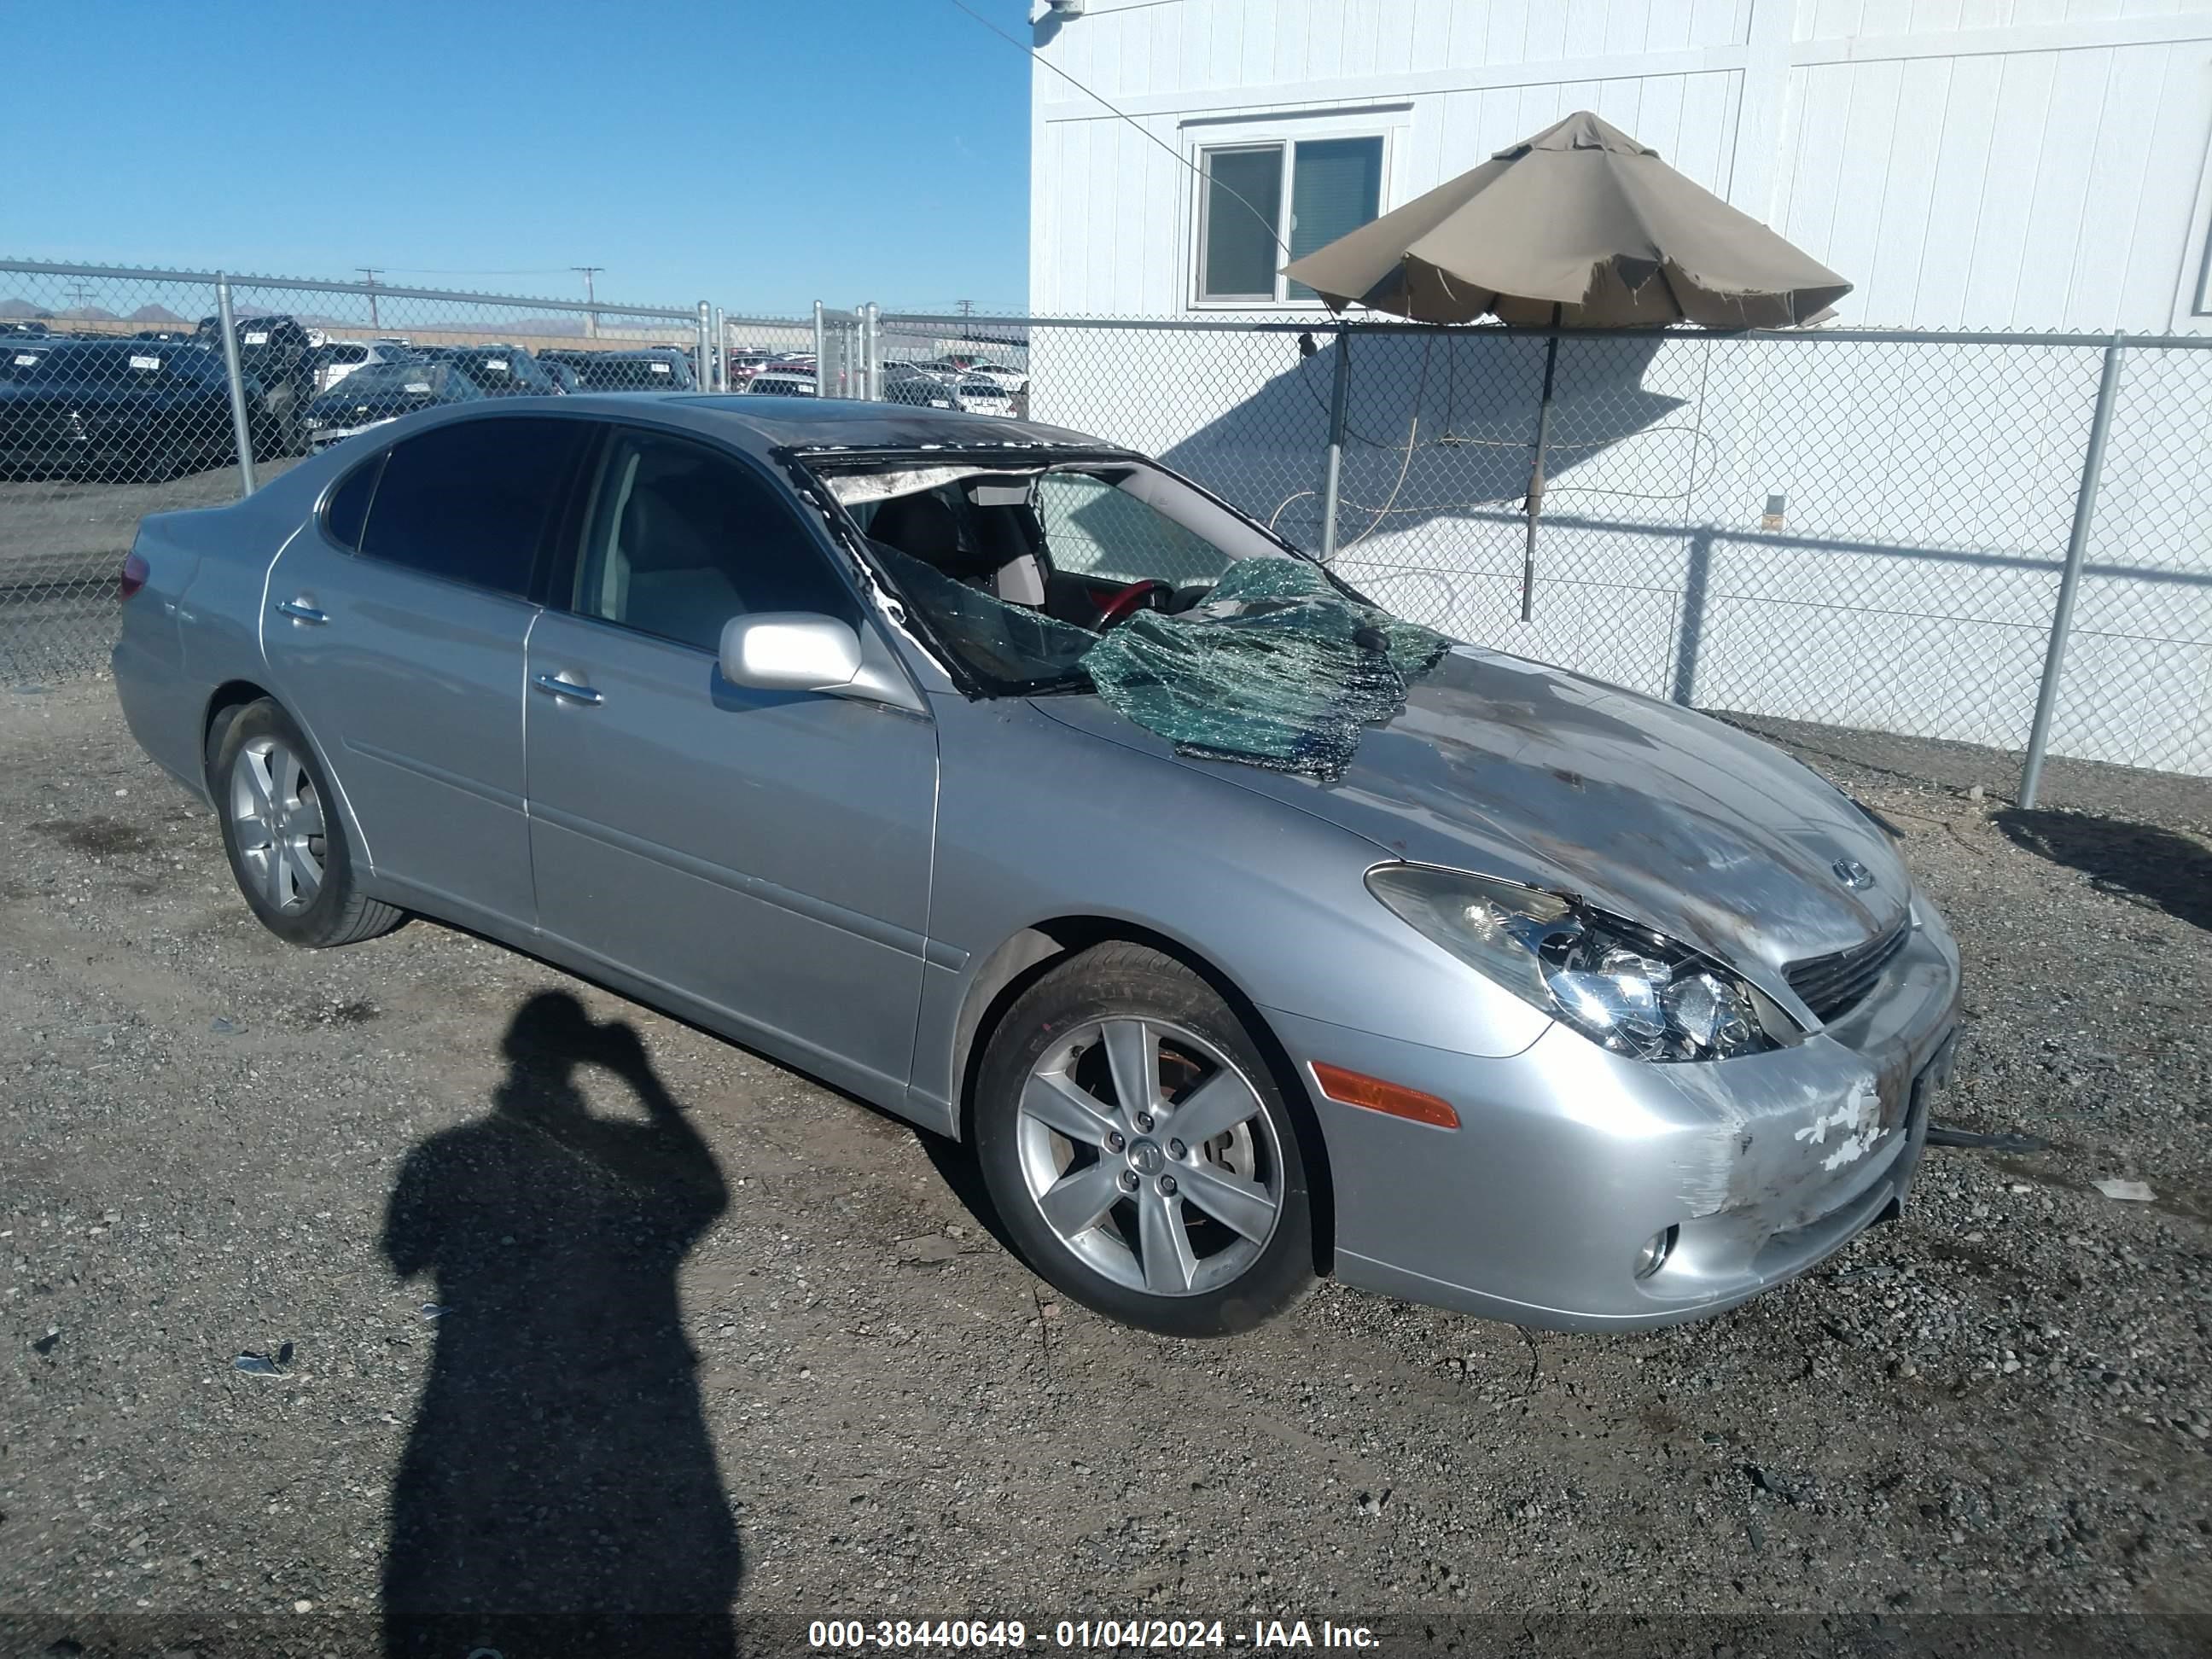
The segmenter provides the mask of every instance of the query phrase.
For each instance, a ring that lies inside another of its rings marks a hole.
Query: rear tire
[[[1146,946],[1118,942],[1095,946],[1048,972],[1015,1001],[993,1034],[980,1070],[973,1116],[978,1163],[1002,1223],[1031,1267],[1067,1295],[1109,1317],[1171,1337],[1218,1337],[1248,1330],[1294,1305],[1315,1284],[1312,1205],[1295,1121],[1256,1043],[1220,994],[1183,963]]]
[[[261,924],[288,943],[309,949],[349,945],[389,932],[404,921],[404,912],[365,896],[357,885],[344,823],[322,768],[295,722],[274,700],[262,699],[241,709],[226,727],[209,780],[218,807],[225,849],[242,895]]]

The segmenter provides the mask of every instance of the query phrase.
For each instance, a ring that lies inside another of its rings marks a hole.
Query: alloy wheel
[[[1154,1295],[1180,1297],[1210,1291],[1237,1278],[1258,1259],[1275,1229],[1283,1203],[1284,1164],[1274,1126],[1251,1081],[1220,1048],[1181,1024],[1148,1017],[1121,1016],[1085,1023],[1055,1041],[1026,1078],[1018,1109],[1016,1147],[1030,1198],[1056,1238],[1091,1267],[1116,1284]]]
[[[247,743],[239,752],[230,777],[229,811],[240,862],[264,902],[278,913],[296,913],[313,904],[322,886],[325,851],[325,826],[323,808],[303,759],[281,739],[264,736]]]

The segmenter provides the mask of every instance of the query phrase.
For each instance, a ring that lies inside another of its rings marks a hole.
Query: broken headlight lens
[[[1462,872],[1414,865],[1384,865],[1368,872],[1367,886],[1383,904],[1419,932],[1522,999],[1560,1019],[1613,1053],[1657,1061],[1710,1060],[1778,1047],[1768,1024],[1784,1018],[1756,989],[1714,960],[1643,927],[1550,893]]]

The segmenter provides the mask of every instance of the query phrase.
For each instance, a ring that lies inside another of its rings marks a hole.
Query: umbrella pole
[[[1554,304],[1552,332],[1548,335],[1530,484],[1526,503],[1526,533],[1520,620],[1527,623],[1532,617],[1537,529],[1545,484],[1546,453],[1551,421],[1562,307]]]

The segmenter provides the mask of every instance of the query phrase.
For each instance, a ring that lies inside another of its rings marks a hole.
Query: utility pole
[[[963,319],[971,318],[973,311],[973,301],[963,298],[956,302],[958,312]]]
[[[88,310],[88,304],[92,291],[80,282],[68,291],[76,311],[81,315]]]
[[[376,330],[380,325],[376,295],[372,292],[369,295],[370,320],[372,330]],[[376,279],[380,268],[356,267],[363,274],[367,284],[373,289],[376,284]]]
[[[594,276],[606,268],[595,266],[580,266],[570,268],[583,276],[588,305],[595,301]],[[599,331],[599,319],[595,311],[587,311],[586,319],[587,337],[597,338]]]

